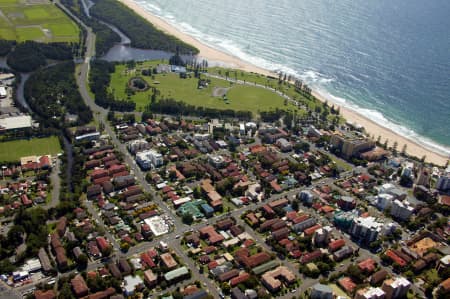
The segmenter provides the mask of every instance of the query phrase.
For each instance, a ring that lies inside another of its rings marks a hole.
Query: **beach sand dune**
[[[219,62],[227,67],[239,69],[245,71],[259,73],[265,75],[278,76],[272,72],[253,65],[233,56],[215,49],[180,31],[163,20],[147,11],[142,8],[131,0],[118,0],[146,19],[159,29],[176,37],[198,48],[200,52],[199,56],[212,62]],[[407,147],[407,153],[420,158],[426,155],[426,161],[434,163],[438,165],[444,165],[450,158],[438,153],[402,136],[387,128],[368,119],[362,115],[356,112],[341,106],[340,109],[341,113],[346,120],[364,127],[367,133],[376,138],[381,135],[381,143],[388,139],[388,143],[391,147],[396,141],[398,150],[402,149],[405,144]],[[314,92],[313,95],[322,101],[328,100],[329,104],[333,102],[329,99],[326,99]]]

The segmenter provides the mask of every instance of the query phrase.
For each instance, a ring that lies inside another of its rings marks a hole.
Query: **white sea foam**
[[[343,106],[371,120],[380,125],[393,131],[398,134],[431,150],[440,153],[450,156],[450,148],[446,147],[418,134],[413,130],[398,124],[386,118],[383,114],[378,111],[361,107],[343,98],[333,95],[327,91],[327,85],[335,80],[315,70],[306,70],[302,72],[298,72],[291,68],[282,64],[271,62],[263,58],[251,55],[244,51],[245,46],[237,44],[236,42],[230,40],[204,33],[185,22],[178,22],[174,16],[170,14],[164,13],[160,7],[145,1],[134,1],[146,10],[159,17],[182,32],[213,48],[223,51],[244,61],[270,71],[287,73],[301,79],[313,88],[317,93],[335,103]],[[363,52],[357,52],[361,55],[371,55]],[[362,80],[352,76],[357,82]],[[216,65],[221,64],[217,61]]]
[[[437,143],[417,133],[411,129],[396,123],[386,118],[383,114],[378,111],[370,109],[360,107],[356,104],[352,103],[341,97],[334,96],[325,89],[319,87],[315,88],[316,92],[325,99],[329,99],[330,101],[353,111],[383,127],[389,129],[398,134],[435,152],[446,155],[450,157],[450,148],[443,145]]]

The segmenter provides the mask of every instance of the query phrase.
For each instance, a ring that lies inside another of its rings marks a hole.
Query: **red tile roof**
[[[376,263],[373,259],[369,258],[366,258],[368,259],[361,261],[362,262],[358,263],[358,266],[360,270],[368,273],[372,273],[375,269],[376,265]]]
[[[34,293],[34,295],[35,299],[55,299],[56,297],[55,292],[52,290],[42,291],[44,290],[36,290]]]
[[[339,249],[345,245],[345,241],[344,239],[340,239],[329,243],[328,247],[331,252],[333,252]]]
[[[389,249],[389,250],[386,251],[386,255],[395,263],[402,267],[407,265],[406,261],[401,258],[393,251]]]
[[[242,273],[238,276],[231,279],[230,282],[231,287],[233,287],[241,283],[246,281],[250,276],[250,274],[246,272]]]
[[[350,294],[355,290],[356,286],[356,284],[351,280],[352,279],[348,277],[344,277],[340,279],[339,278],[338,283],[339,285],[344,288],[345,291]]]
[[[304,230],[305,235],[311,235],[317,230],[322,227],[321,226],[320,224],[319,224],[317,224],[313,226]]]

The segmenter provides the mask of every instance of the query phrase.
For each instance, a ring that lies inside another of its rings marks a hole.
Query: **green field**
[[[79,29],[77,25],[55,5],[45,0],[29,2],[26,0],[0,0],[0,39],[4,39],[22,41],[31,40],[43,42],[78,42],[79,38]]]
[[[179,79],[179,75],[172,73],[155,75],[153,80],[150,76],[145,77],[140,75],[140,69],[154,67],[160,62],[151,61],[138,65],[133,69],[129,70],[125,64],[115,66],[116,70],[111,79],[110,90],[117,99],[127,99],[126,88],[129,79],[136,76],[141,76],[150,86],[158,89],[161,93],[161,97],[170,98],[185,102],[192,105],[220,109],[230,109],[244,111],[250,111],[256,114],[260,111],[269,111],[277,108],[293,110],[297,108],[291,104],[285,105],[284,98],[272,91],[259,87],[245,85],[233,84],[224,80],[206,77],[201,77],[212,81],[207,88],[201,89],[197,88],[198,78]],[[142,111],[149,103],[152,92],[150,90],[143,92],[137,92],[129,98],[137,103],[137,110]],[[215,92],[217,88],[222,89],[226,88],[226,99],[219,95],[217,91]]]
[[[29,156],[34,155],[41,155],[48,154],[55,155],[62,152],[58,138],[54,136],[50,137],[44,138],[34,138],[30,140],[20,140],[4,142],[0,142],[0,162],[12,162],[19,161],[21,157]]]

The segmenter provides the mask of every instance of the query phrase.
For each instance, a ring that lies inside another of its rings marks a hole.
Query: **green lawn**
[[[198,79],[194,78],[180,79],[178,75],[173,73],[155,75],[154,80],[150,77],[143,77],[151,87],[157,88],[161,93],[161,97],[172,98],[185,102],[192,105],[220,109],[229,109],[254,112],[274,110],[275,108],[286,109],[296,109],[293,105],[289,104],[286,106],[283,98],[274,92],[258,87],[245,85],[233,84],[224,80],[211,78],[206,78],[211,80],[211,84],[207,88],[201,89],[197,88]],[[136,67],[136,72],[129,72],[126,65],[117,65],[116,70],[111,79],[110,90],[117,99],[127,99],[126,88],[129,79],[136,76],[140,76],[140,69],[156,66],[160,61],[150,61]],[[149,102],[152,94],[151,89],[144,92],[137,92],[129,98],[137,103],[137,110],[142,111]],[[213,96],[214,88],[228,88],[226,95],[226,100],[220,96]]]
[[[316,106],[321,106],[322,104],[318,101],[311,100],[307,98],[302,94],[298,93],[293,85],[284,82],[280,84],[278,78],[276,74],[271,78],[257,73],[245,72],[240,70],[228,69],[220,67],[212,67],[208,69],[209,73],[225,77],[228,75],[229,78],[234,79],[250,82],[266,86],[280,90],[291,98],[295,99],[305,106],[309,107],[313,112]]]
[[[21,28],[16,28],[16,34],[19,41],[32,40],[42,40],[46,37],[45,36],[44,32],[38,27],[19,27]]]
[[[0,0],[0,5],[6,5],[4,4],[10,5],[19,3],[20,0]]]
[[[75,23],[57,7],[53,4],[49,2],[46,4],[28,5],[25,1],[7,0],[0,0],[0,8],[2,15],[0,18],[0,39],[5,39],[21,41],[30,40],[45,42],[77,42],[79,39],[79,29]],[[44,30],[48,30],[48,34],[44,34]]]
[[[0,142],[0,162],[13,162],[18,161],[21,157],[33,155],[41,155],[48,154],[55,155],[62,152],[58,138],[55,136],[44,138],[34,138],[30,140],[20,140],[4,142]]]
[[[47,19],[51,17],[50,13],[47,8],[48,7],[36,6],[30,6],[25,9],[24,14],[27,19],[31,21],[34,20],[38,20]]]

